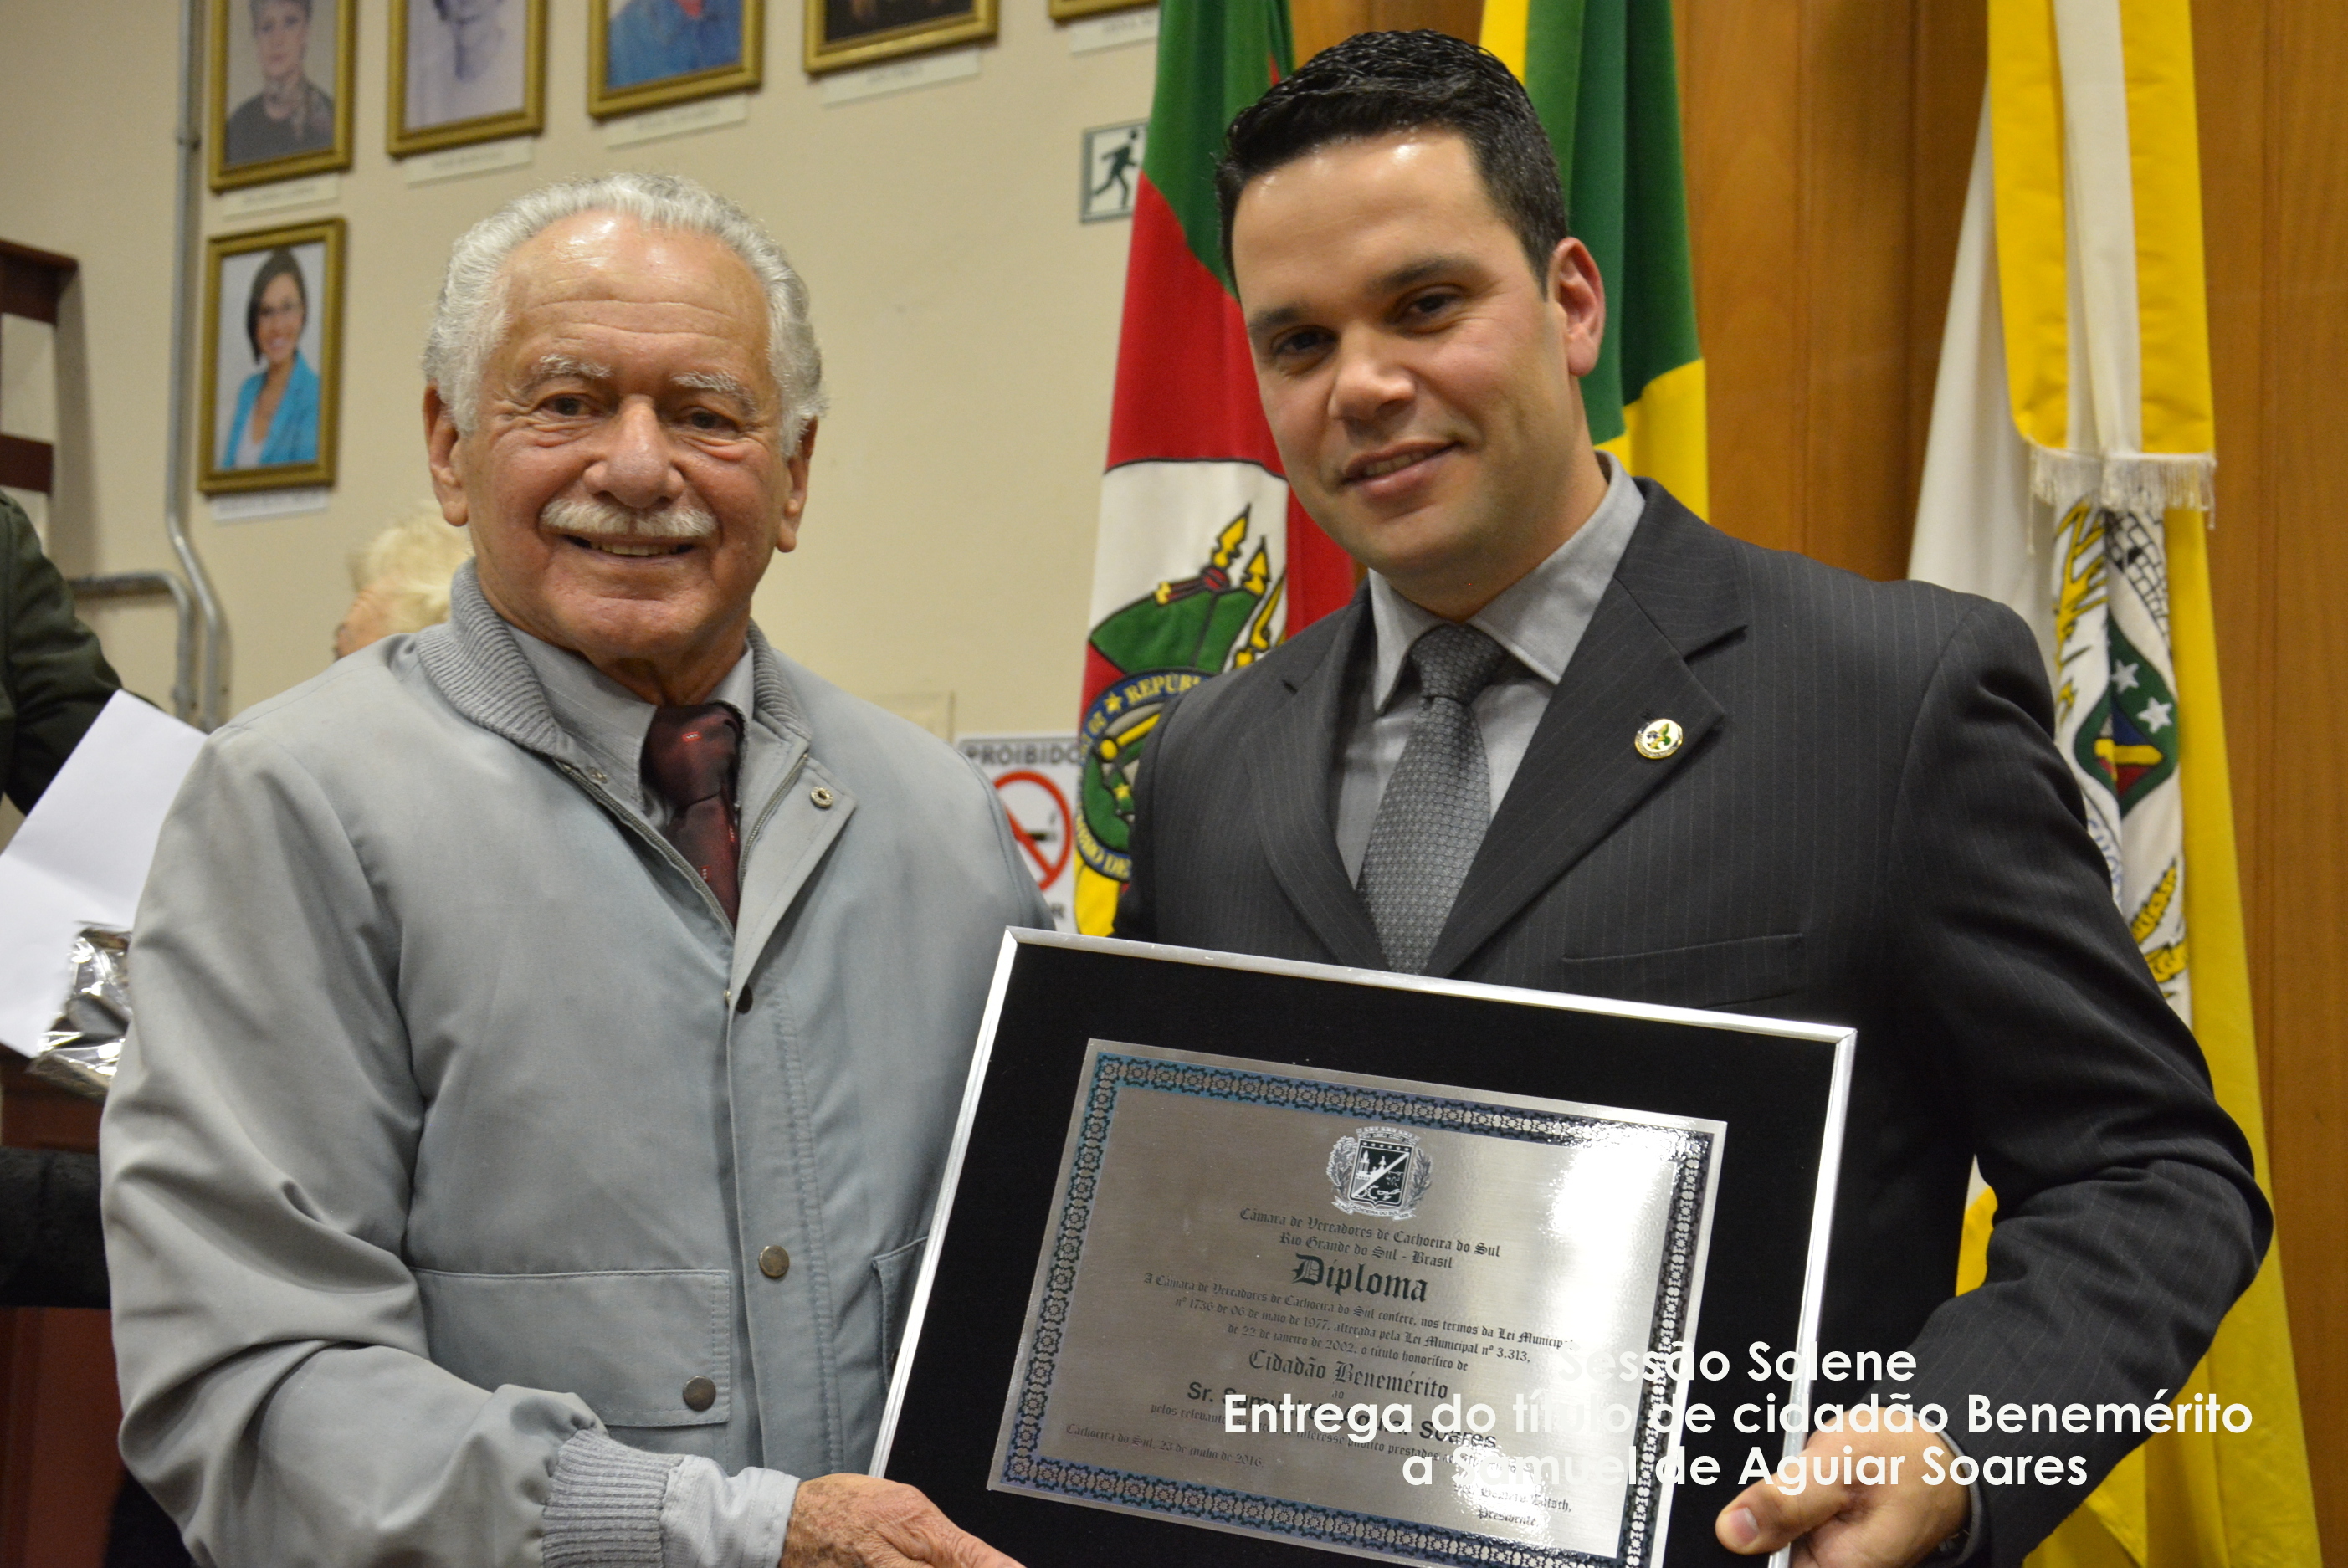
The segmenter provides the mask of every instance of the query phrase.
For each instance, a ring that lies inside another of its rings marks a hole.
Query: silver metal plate
[[[1656,1559],[1673,1484],[1672,1453],[1695,1328],[1725,1123],[1097,1040],[1088,1047],[988,1485],[1396,1562],[1648,1564]]]

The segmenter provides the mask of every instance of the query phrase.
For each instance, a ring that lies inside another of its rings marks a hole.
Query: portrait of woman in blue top
[[[310,312],[308,286],[293,250],[282,247],[271,252],[254,275],[245,313],[246,335],[258,367],[242,384],[219,463],[224,469],[313,463],[317,459],[320,381],[316,371],[303,359],[299,346]]]

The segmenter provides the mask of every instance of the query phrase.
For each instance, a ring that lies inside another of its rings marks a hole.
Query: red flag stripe
[[[1190,251],[1171,207],[1145,176],[1138,186],[1107,459],[1108,467],[1146,459],[1244,459],[1258,462],[1275,474],[1284,472],[1258,399],[1251,357],[1239,308],[1216,278]]]

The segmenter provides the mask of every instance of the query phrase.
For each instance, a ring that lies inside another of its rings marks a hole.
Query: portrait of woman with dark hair
[[[331,486],[334,478],[345,222],[329,220],[211,238],[208,242],[202,351],[202,466],[197,487],[205,493]]]
[[[312,462],[316,457],[320,382],[314,368],[304,361],[299,345],[307,323],[310,294],[301,267],[292,249],[281,247],[271,252],[254,274],[245,313],[245,335],[257,367],[242,382],[219,466],[231,469]]]
[[[271,161],[332,148],[335,136],[335,98],[306,74],[314,0],[249,0],[252,39],[262,87],[230,114],[225,126],[225,163],[232,166]]]

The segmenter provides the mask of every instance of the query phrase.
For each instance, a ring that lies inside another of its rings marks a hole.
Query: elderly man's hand
[[[1809,1480],[1799,1494],[1782,1490],[1775,1480],[1755,1483],[1731,1501],[1717,1518],[1715,1532],[1723,1544],[1742,1554],[1765,1554],[1798,1540],[1792,1560],[1797,1568],[1904,1568],[1926,1556],[1964,1523],[1970,1504],[1967,1489],[1945,1478],[1952,1452],[1948,1442],[1930,1431],[1815,1433],[1803,1452]],[[1829,1457],[1841,1461],[1847,1444],[1854,1468],[1867,1455],[1883,1455],[1883,1474],[1899,1478],[1880,1484],[1819,1482],[1815,1476]],[[1925,1480],[1925,1454],[1936,1446],[1941,1480],[1937,1485]]]
[[[934,1564],[941,1568],[1020,1568],[1015,1562],[954,1525],[918,1489],[863,1475],[840,1473],[804,1480],[798,1490],[779,1568],[901,1568],[907,1564]]]

